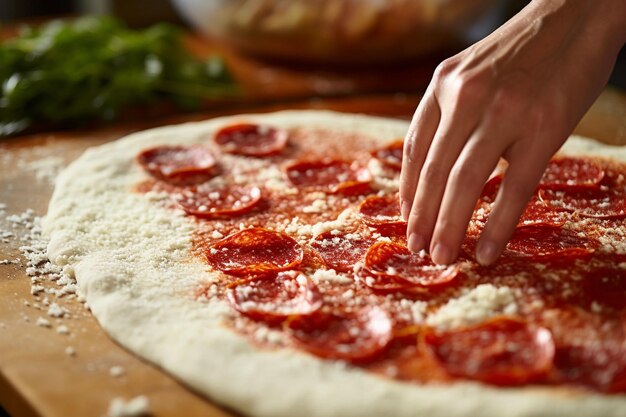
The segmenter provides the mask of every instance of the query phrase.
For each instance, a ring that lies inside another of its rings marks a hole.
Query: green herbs
[[[218,58],[201,61],[191,56],[184,50],[179,33],[174,27],[159,24],[142,31],[130,30],[112,18],[83,18],[72,22],[52,22],[38,29],[27,29],[17,38],[9,40],[0,46],[0,136],[19,132],[37,123],[72,125],[94,118],[111,120],[130,105],[145,104],[157,101],[172,101],[185,108],[196,108],[203,100],[235,93],[235,88],[222,63]]]

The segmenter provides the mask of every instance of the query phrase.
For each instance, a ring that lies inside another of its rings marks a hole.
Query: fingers
[[[539,153],[526,149],[521,152],[512,153],[509,166],[506,172],[487,224],[479,240],[476,253],[477,261],[483,265],[488,265],[494,262],[504,249],[515,229],[521,216],[541,177],[549,160],[541,157]]]
[[[466,143],[474,127],[474,118],[466,118],[458,117],[457,112],[453,112],[441,121],[419,175],[419,179],[413,203],[409,217],[407,230],[408,238],[408,249],[414,252],[426,248],[431,237],[435,224],[450,171]],[[441,253],[440,258],[447,258],[449,254]],[[440,250],[446,250],[442,246]]]
[[[457,258],[459,249],[466,233],[468,225],[478,199],[486,181],[498,162],[502,150],[497,143],[486,143],[482,130],[477,130],[470,139],[452,168],[448,179],[430,246],[430,251],[433,261],[438,264],[449,264]]]
[[[407,221],[412,205],[419,178],[419,174],[440,120],[441,112],[434,96],[428,89],[417,108],[406,136],[404,143],[400,184],[400,204],[402,216]]]

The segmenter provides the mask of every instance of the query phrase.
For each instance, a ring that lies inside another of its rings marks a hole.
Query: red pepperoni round
[[[382,163],[387,166],[395,170],[401,170],[402,165],[403,149],[404,144],[403,140],[398,140],[383,148],[374,151],[370,154],[377,159]]]
[[[244,187],[232,186],[230,187],[199,191],[195,190],[185,190],[176,198],[177,204],[187,213],[200,218],[212,219],[219,218],[232,217],[244,214],[254,209],[261,201],[261,190],[257,187]]]
[[[259,157],[278,154],[286,147],[288,139],[288,134],[286,130],[264,125],[243,123],[224,127],[216,133],[214,139],[224,152],[248,156],[254,156]]]
[[[373,273],[373,272],[364,267],[359,267],[355,273],[355,278],[365,286],[377,292],[387,293],[392,292],[412,292],[411,290],[415,288],[415,286],[402,280],[398,280],[391,276]]]
[[[361,202],[359,209],[359,214],[361,219],[366,225],[380,230],[384,232],[391,232],[399,235],[406,234],[407,223],[401,217],[399,202],[397,196],[370,196]]]
[[[206,253],[208,262],[217,269],[233,275],[248,275],[272,273],[296,268],[302,262],[303,256],[303,250],[295,240],[285,234],[261,228],[251,228],[237,232],[218,241],[211,245]]]
[[[602,391],[613,393],[626,393],[626,349],[616,344],[605,346],[597,342],[596,346],[583,343],[578,345],[559,346],[556,351],[555,360],[555,366],[560,372],[561,377],[567,381],[593,387]]]
[[[296,315],[305,315],[313,313],[321,307],[322,301],[321,295],[316,285],[307,277],[301,273],[294,271],[287,271],[239,282],[228,289],[227,296],[232,306],[239,312],[256,320],[261,320],[273,323],[283,320],[289,316]]]
[[[555,208],[574,212],[584,217],[599,218],[622,218],[626,217],[626,192],[620,190],[610,189],[603,187],[596,189],[588,189],[563,191],[545,190],[541,190],[539,194],[540,199],[548,205]]]
[[[622,309],[626,308],[626,270],[618,266],[612,267],[604,266],[606,267],[595,268],[587,273],[584,278],[584,292],[589,298],[591,302],[596,302],[602,305],[617,309]]]
[[[594,161],[587,159],[567,157],[560,157],[551,160],[548,164],[543,176],[540,181],[539,187],[547,189],[568,189],[574,187],[595,187],[601,182],[605,175],[605,171]]]
[[[545,328],[532,325],[524,321],[504,317],[500,317],[472,327],[440,333],[428,330],[423,339],[428,350],[439,363],[452,375],[498,385],[519,385],[540,379],[551,369],[555,349],[551,332]]]
[[[290,164],[285,170],[287,178],[294,186],[305,188],[316,188],[321,189],[327,192],[348,195],[356,195],[365,193],[370,190],[371,175],[367,169],[359,167],[353,163],[339,160],[320,160],[318,161],[303,161]]]
[[[341,233],[325,232],[315,238],[311,245],[322,258],[328,267],[340,272],[351,272],[355,264],[362,259],[364,255],[372,243],[372,239],[363,237],[357,233]]]
[[[141,152],[137,157],[138,162],[149,174],[158,179],[168,182],[178,184],[195,184],[206,181],[215,176],[217,172],[216,162],[213,156],[206,148],[199,146],[159,146]]]
[[[556,346],[554,362],[557,377],[562,382],[570,382],[593,387],[604,392],[626,392],[626,345],[624,345],[624,336],[623,321],[618,318],[608,319],[597,314],[578,308],[567,307],[545,311],[542,316],[546,326],[551,329]]]
[[[297,316],[293,319],[286,322],[286,330],[292,341],[297,345],[315,355],[320,357],[359,363],[370,361],[386,347],[392,338],[392,319],[386,311],[379,307],[367,307],[353,312],[342,312],[324,313],[320,311],[311,315],[303,316]]]
[[[441,285],[450,283],[458,277],[460,271],[458,265],[443,266],[435,265],[431,260],[429,256],[424,253],[412,253],[403,245],[391,242],[380,242],[373,245],[366,254],[365,259],[365,266],[375,274],[386,275],[413,285],[425,287]]]
[[[516,229],[506,248],[505,253],[519,257],[528,257],[532,259],[565,258],[587,256],[595,251],[591,247],[595,242],[585,236],[580,236],[576,233],[562,228],[545,226],[529,226]]]
[[[547,205],[536,197],[532,197],[519,220],[517,227],[536,226],[546,226],[559,227],[564,225],[571,216],[569,212],[553,208]]]

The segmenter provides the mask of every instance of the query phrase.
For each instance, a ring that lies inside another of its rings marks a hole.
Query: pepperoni
[[[512,255],[516,257],[527,257],[533,259],[540,259],[581,257],[595,252],[591,247],[595,242],[585,236],[580,236],[576,233],[562,228],[545,226],[529,226],[516,229],[505,250],[505,255]]]
[[[217,132],[214,139],[224,152],[242,155],[259,157],[272,155],[280,153],[286,146],[288,141],[288,134],[286,130],[264,125],[242,123],[225,127]]]
[[[239,312],[256,320],[261,320],[273,323],[281,321],[289,316],[311,314],[320,308],[322,304],[321,295],[316,285],[307,276],[295,271],[288,271],[238,282],[228,289],[227,296],[232,306]]]
[[[362,259],[364,255],[372,243],[372,239],[366,238],[356,233],[343,233],[335,234],[332,232],[325,232],[315,238],[311,245],[320,255],[328,267],[340,272],[351,272],[355,264]]]
[[[187,190],[181,193],[176,200],[179,205],[186,213],[202,218],[210,219],[239,216],[246,213],[258,206],[261,201],[261,190],[257,187],[244,187],[232,186],[222,188],[198,191],[196,190]]]
[[[248,275],[278,272],[295,268],[303,261],[303,250],[295,240],[285,234],[261,228],[250,228],[235,233],[220,240],[211,245],[206,253],[208,262],[217,269],[233,275]]]
[[[518,223],[517,227],[536,226],[546,226],[559,227],[564,225],[571,216],[569,212],[550,207],[534,196],[527,205]]]
[[[371,196],[362,201],[359,207],[359,215],[364,224],[368,226],[373,227],[383,232],[401,235],[406,233],[407,223],[401,217],[399,202],[397,196]]]
[[[371,155],[385,165],[395,170],[400,171],[402,166],[403,149],[404,143],[402,140],[398,140],[383,148],[373,151]]]
[[[565,157],[552,159],[548,164],[539,184],[540,188],[557,190],[558,189],[570,189],[573,187],[594,187],[600,184],[605,175],[605,171],[595,162],[588,159]]]
[[[430,257],[423,252],[419,253],[411,253],[405,246],[398,243],[388,242],[380,242],[373,245],[366,254],[365,259],[365,266],[374,273],[380,275],[386,275],[395,279],[417,286],[428,287],[441,285],[450,283],[456,279],[460,272],[458,263],[448,266],[442,266],[436,265],[431,261]]]
[[[622,309],[626,308],[626,271],[620,267],[602,267],[594,269],[585,275],[584,280],[584,293],[589,297],[591,302],[596,302],[602,305],[617,309]]]
[[[428,330],[423,339],[427,349],[440,364],[452,375],[498,385],[518,385],[541,379],[551,369],[555,351],[554,342],[550,331],[545,328],[533,325],[521,320],[504,317],[499,317],[472,327],[440,333]]]
[[[409,292],[416,287],[406,282],[407,281],[397,280],[392,276],[377,274],[362,266],[355,271],[355,276],[358,282],[362,283],[365,286],[377,292],[387,293],[392,292]]]
[[[612,319],[578,308],[567,307],[562,309],[553,309],[545,311],[542,316],[546,326],[551,328],[556,347],[554,365],[559,380],[593,387],[606,392],[626,392],[626,348],[624,336],[623,319],[616,318]]]
[[[303,161],[290,164],[285,170],[287,178],[294,186],[305,188],[315,188],[323,190],[327,192],[348,195],[356,195],[365,193],[370,190],[371,175],[367,169],[359,167],[346,161],[336,160],[320,160],[318,161]]]
[[[605,392],[618,393],[626,393],[626,349],[616,344],[612,344],[605,346],[600,345],[593,347],[587,344],[558,347],[556,351],[555,366],[560,372],[562,378],[567,381],[594,387]]]
[[[217,169],[215,158],[206,148],[199,146],[160,146],[143,151],[137,157],[138,162],[149,174],[158,179],[175,184],[197,184],[208,180],[216,175]]]
[[[366,307],[353,312],[342,312],[324,313],[319,311],[315,314],[304,316],[297,316],[286,322],[286,330],[292,341],[297,345],[315,355],[324,358],[349,361],[355,363],[362,363],[370,361],[383,351],[392,338],[393,333],[391,316],[380,307]]]
[[[587,189],[568,191],[541,190],[539,195],[540,199],[548,205],[555,208],[574,212],[584,217],[601,218],[622,218],[626,217],[626,192],[619,190],[601,187],[597,189]]]

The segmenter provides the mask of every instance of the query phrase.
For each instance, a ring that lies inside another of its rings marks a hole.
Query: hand
[[[411,251],[426,249],[429,244],[433,262],[446,265],[456,259],[476,202],[485,182],[500,159],[504,158],[509,164],[489,219],[478,243],[476,256],[479,263],[486,265],[496,260],[509,239],[549,160],[563,143],[606,84],[617,55],[626,38],[626,3],[622,0],[535,0],[511,20],[489,36],[439,65],[416,111],[405,140],[400,189],[401,214],[408,222],[408,246]]]

